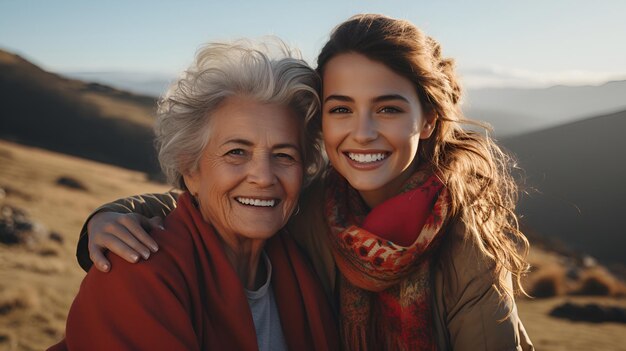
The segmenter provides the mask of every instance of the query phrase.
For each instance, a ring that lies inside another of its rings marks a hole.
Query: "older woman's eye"
[[[229,150],[226,154],[226,155],[235,156],[243,156],[245,155],[245,151],[242,149],[232,149],[234,150]]]
[[[287,153],[276,153],[275,156],[276,158],[281,159],[287,161],[296,161],[296,157],[291,155]]]
[[[278,162],[280,162],[284,164],[293,164],[298,162],[298,156],[297,156],[282,152],[277,152],[279,153],[274,154],[274,156]]]

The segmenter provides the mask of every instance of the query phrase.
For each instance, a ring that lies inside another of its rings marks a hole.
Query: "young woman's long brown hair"
[[[528,266],[526,261],[529,245],[527,240],[519,228],[515,210],[518,188],[511,174],[513,160],[497,146],[487,133],[474,132],[462,128],[462,124],[484,125],[464,118],[460,109],[461,87],[455,72],[453,59],[442,57],[440,44],[407,21],[394,19],[382,15],[367,14],[355,16],[337,27],[318,57],[318,72],[323,76],[325,65],[335,56],[345,53],[357,53],[384,64],[395,72],[412,81],[426,113],[434,114],[437,120],[434,132],[429,139],[420,142],[418,152],[418,163],[428,162],[450,190],[452,215],[460,219],[485,256],[489,257],[495,263],[496,287],[503,296],[512,296],[515,290],[524,292],[520,280]],[[515,278],[515,289],[508,284],[507,272],[511,272]]]

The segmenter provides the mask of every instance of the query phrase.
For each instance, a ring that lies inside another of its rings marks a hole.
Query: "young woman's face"
[[[433,129],[423,112],[422,106],[412,83],[406,78],[397,74],[383,64],[356,53],[346,53],[332,58],[326,65],[323,77],[323,136],[326,150],[333,167],[359,192],[370,207],[398,194],[403,183],[413,173],[416,164],[415,160],[420,139],[429,137]]]

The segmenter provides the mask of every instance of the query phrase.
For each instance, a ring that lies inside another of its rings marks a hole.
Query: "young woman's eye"
[[[390,106],[386,106],[381,108],[378,110],[378,113],[385,113],[389,114],[398,113],[404,112],[402,110],[396,107]]]
[[[342,114],[346,113],[350,113],[350,111],[348,108],[339,106],[340,107],[335,107],[330,109],[329,112],[332,113]]]

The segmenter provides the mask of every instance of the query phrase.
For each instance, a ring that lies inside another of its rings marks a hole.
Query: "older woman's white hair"
[[[289,49],[280,39],[274,38],[261,43],[241,40],[230,43],[209,43],[198,51],[194,62],[170,88],[160,100],[155,128],[158,155],[162,170],[171,184],[181,189],[186,189],[182,174],[196,170],[203,150],[211,134],[208,121],[224,100],[232,96],[245,96],[262,103],[284,104],[292,108],[298,118],[302,119],[301,147],[305,174],[304,185],[308,184],[323,168],[323,160],[320,140],[321,136],[319,95],[320,80],[316,72],[301,59],[299,53]]]

